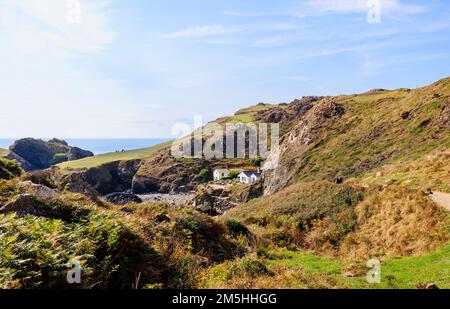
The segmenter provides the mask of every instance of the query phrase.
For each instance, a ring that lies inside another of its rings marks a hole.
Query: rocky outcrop
[[[82,174],[73,174],[66,176],[62,181],[62,186],[63,190],[66,190],[70,192],[83,194],[90,198],[92,200],[98,203],[100,194],[90,185],[84,179]]]
[[[93,153],[79,148],[69,146],[67,142],[55,139],[48,141],[30,138],[26,138],[15,141],[10,147],[11,152],[8,156],[9,158],[16,159],[26,171],[30,171],[44,169],[48,168],[53,165],[70,160],[76,160],[93,155]]]
[[[291,183],[301,161],[301,153],[303,153],[315,143],[320,141],[320,137],[335,120],[341,118],[345,113],[344,108],[331,97],[327,97],[316,103],[309,109],[304,108],[303,111],[307,110],[305,113],[295,118],[295,123],[289,133],[282,137],[280,143],[279,152],[273,152],[266,161],[264,174],[265,176],[265,194],[271,194],[282,189]],[[305,105],[297,102],[297,109]],[[312,104],[310,99],[305,102],[311,102],[306,104]]]
[[[282,104],[277,107],[269,109],[258,111],[255,117],[256,121],[267,123],[281,123],[287,126],[292,121],[296,118],[302,116],[312,108],[314,104],[323,99],[323,97],[312,96],[308,96],[300,99],[295,100],[289,104]]]
[[[36,184],[30,181],[26,181],[18,184],[19,187],[22,188],[23,191],[42,199],[50,199],[56,197],[58,194],[57,190],[44,186],[45,185]]]
[[[113,193],[106,196],[105,195],[105,200],[111,203],[118,205],[124,205],[130,203],[143,203],[142,199],[138,196],[134,194],[128,193],[123,193],[119,192],[117,193]]]
[[[89,169],[81,173],[69,175],[66,180],[66,181],[69,186],[68,190],[74,190],[76,192],[93,189],[102,195],[105,195],[116,192],[123,192],[129,190],[132,186],[133,178],[140,166],[140,160],[131,160],[129,161],[122,161],[114,162],[102,165],[101,166]]]
[[[252,199],[262,196],[264,191],[264,187],[262,182],[257,182],[257,183],[246,185],[234,183],[230,183],[229,185],[215,185],[217,184],[202,186],[198,188],[194,201],[194,208],[199,211],[212,216],[221,215],[226,211],[236,206],[240,203],[245,203]]]
[[[188,192],[193,190],[204,181],[198,176],[201,170],[208,167],[209,163],[204,160],[195,159],[177,160],[170,155],[170,150],[163,150],[153,157],[142,162],[141,166],[132,180],[132,189],[134,193],[141,194],[155,192],[165,193],[178,192]]]
[[[445,104],[441,109],[441,112],[436,122],[437,126],[441,128],[450,128],[450,97]]]

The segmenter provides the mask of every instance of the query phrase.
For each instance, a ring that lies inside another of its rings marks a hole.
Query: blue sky
[[[261,102],[275,103],[288,102],[305,95],[332,95],[362,92],[374,88],[418,87],[450,75],[450,7],[446,1],[370,0],[279,0],[275,1],[261,0],[123,0],[0,0],[0,137],[52,137],[92,138],[109,137],[125,138],[170,137],[171,127],[178,122],[193,122],[194,115],[202,115],[205,122],[232,113],[238,109]],[[380,23],[369,23],[367,15],[374,3],[381,5]],[[71,16],[79,3],[79,19]]]

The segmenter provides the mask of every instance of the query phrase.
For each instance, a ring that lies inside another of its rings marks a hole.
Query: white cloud
[[[196,26],[190,27],[174,32],[165,35],[165,37],[170,38],[189,38],[202,37],[220,35],[228,34],[237,31],[237,27],[227,27],[223,25],[207,25],[205,26]]]
[[[75,53],[96,53],[101,51],[114,40],[114,33],[108,30],[106,18],[110,2],[101,0],[26,0],[5,0],[0,5],[0,29],[9,39],[12,44],[21,52],[28,53],[32,51],[44,51],[59,56]],[[72,18],[79,15],[79,19]]]
[[[307,8],[314,12],[343,13],[349,13],[366,12],[378,1],[381,6],[382,13],[393,13],[391,12],[401,13],[406,15],[411,14],[421,13],[424,9],[423,7],[418,5],[404,4],[398,0],[338,0],[340,1],[333,0],[308,0],[304,2],[304,3]]]

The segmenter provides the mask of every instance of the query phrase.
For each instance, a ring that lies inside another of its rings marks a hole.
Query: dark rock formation
[[[123,192],[130,189],[132,186],[132,181],[134,176],[139,168],[140,164],[140,160],[132,160],[130,161],[122,161],[109,163],[98,167],[92,168],[82,173],[81,174],[81,178],[88,184],[98,192],[103,195],[109,194],[115,192]]]
[[[112,193],[106,196],[105,197],[106,201],[118,205],[124,205],[130,203],[143,203],[142,199],[138,196],[134,194],[128,193],[122,193],[118,192],[120,193]]]
[[[72,147],[67,145],[67,142],[56,139],[53,139],[47,142],[43,140],[28,138],[15,141],[10,147],[11,154],[8,157],[18,161],[26,171],[30,171],[44,169],[48,168],[53,165],[70,160],[76,160],[90,156],[94,156],[92,152],[87,151],[77,148]]]
[[[170,155],[170,150],[163,150],[153,157],[142,162],[141,166],[136,174],[133,178],[132,185],[132,189],[134,193],[139,194],[155,192],[170,193],[188,192],[192,190],[204,181],[198,176],[201,170],[208,167],[209,163],[204,160],[194,159],[190,159],[186,161],[178,161]]]

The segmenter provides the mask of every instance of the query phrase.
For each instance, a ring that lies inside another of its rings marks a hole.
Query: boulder
[[[43,199],[50,199],[56,197],[59,193],[55,190],[50,188],[43,185],[35,184],[33,182],[29,181],[24,181],[26,182],[19,183],[19,187],[21,187],[24,191],[37,197]]]
[[[105,195],[105,200],[111,203],[118,205],[124,205],[130,203],[143,203],[142,199],[138,196],[134,194],[128,193],[112,193],[106,196]]]

